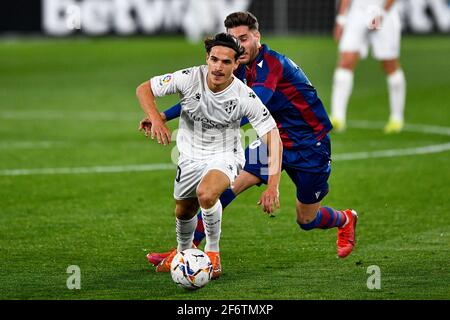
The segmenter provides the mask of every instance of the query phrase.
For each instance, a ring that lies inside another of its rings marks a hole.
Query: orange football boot
[[[160,253],[159,255],[166,255],[156,266],[156,272],[170,272],[170,269],[171,263],[173,259],[178,252],[177,253],[177,248],[176,248],[172,250],[172,251],[164,253]],[[150,260],[149,255],[153,255],[151,253],[147,255],[147,259],[148,259],[150,263],[152,263]],[[192,248],[197,248],[193,243]]]
[[[204,252],[207,254],[211,261],[213,268],[213,270],[211,278],[213,280],[219,278],[222,273],[221,262],[220,257],[220,253],[218,252],[213,252],[209,251],[211,252]]]
[[[177,249],[175,249],[171,251],[168,256],[167,256],[161,261],[156,265],[156,272],[170,272],[171,264],[171,263],[173,259],[177,253]]]

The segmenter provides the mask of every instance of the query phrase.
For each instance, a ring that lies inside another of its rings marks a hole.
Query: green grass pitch
[[[334,159],[329,194],[322,203],[340,209],[351,207],[358,210],[357,247],[345,261],[336,258],[336,229],[302,232],[295,221],[295,190],[287,175],[283,174],[280,189],[281,208],[274,219],[268,217],[255,205],[262,188],[254,188],[241,195],[224,213],[221,246],[224,275],[201,290],[190,292],[177,287],[168,274],[156,274],[145,259],[147,250],[165,250],[175,245],[173,186],[174,169],[96,173],[89,171],[94,167],[106,168],[171,162],[171,147],[163,147],[143,137],[136,129],[142,116],[135,94],[136,86],[151,76],[205,63],[203,46],[188,44],[181,38],[138,38],[0,40],[0,299],[450,299],[450,293],[450,160],[450,76],[448,72],[450,45],[447,37],[431,37],[404,37],[402,44],[402,64],[407,78],[406,129],[402,134],[385,136],[381,129],[388,116],[388,99],[385,79],[378,63],[371,59],[361,61],[355,75],[355,84],[349,107],[349,130],[343,134],[331,134]],[[272,48],[289,56],[305,71],[329,110],[332,75],[336,58],[336,47],[330,37],[264,38]],[[81,271],[81,290],[69,290],[66,285],[69,265],[78,265]],[[368,266],[377,265],[381,271],[381,289],[367,288]],[[163,109],[177,102],[176,96],[159,100]],[[85,173],[70,172],[71,168],[87,168]],[[20,169],[34,169],[42,171],[12,171]],[[53,170],[69,170],[58,174]],[[176,128],[176,120],[169,127]]]

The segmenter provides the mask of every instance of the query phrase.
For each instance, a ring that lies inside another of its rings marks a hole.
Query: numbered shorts
[[[218,170],[224,173],[229,178],[231,186],[237,176],[242,169],[242,165],[234,158],[224,158],[211,159],[207,161],[195,161],[187,159],[180,160],[178,164],[174,185],[174,199],[179,200],[197,197],[197,188],[204,176],[211,170]]]
[[[355,6],[350,8],[348,15],[346,24],[339,45],[339,52],[359,52],[361,58],[363,59],[367,57],[370,44],[372,50],[372,54],[375,59],[380,60],[390,60],[398,58],[400,55],[401,29],[401,23],[399,15],[395,5],[383,17],[381,27],[377,30],[370,30],[371,18],[378,9],[372,6],[362,7]]]
[[[325,197],[328,192],[328,179],[331,172],[330,141],[327,135],[323,140],[308,148],[296,151],[284,149],[283,152],[282,169],[284,169],[296,186],[296,194],[299,201],[305,204],[311,204],[319,202]],[[261,179],[262,183],[267,184],[268,180],[267,151],[267,145],[256,139],[245,151],[246,162],[243,170]]]

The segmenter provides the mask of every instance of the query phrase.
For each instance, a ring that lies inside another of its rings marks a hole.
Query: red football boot
[[[343,211],[348,219],[346,224],[342,227],[338,228],[338,234],[337,247],[338,257],[343,258],[347,257],[352,251],[356,243],[355,231],[358,217],[357,212],[351,209],[348,209]]]
[[[168,256],[170,255],[173,250],[177,250],[175,249],[171,249],[170,251],[161,253],[155,252],[148,253],[146,257],[147,257],[148,262],[156,266],[163,260]]]

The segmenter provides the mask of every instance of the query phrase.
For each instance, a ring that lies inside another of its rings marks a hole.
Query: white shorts
[[[361,58],[363,59],[367,57],[370,43],[373,57],[378,60],[392,60],[400,57],[401,24],[399,15],[395,5],[394,5],[383,18],[380,29],[372,31],[369,27],[376,8],[372,7],[365,8],[356,6],[352,6],[349,11],[346,24],[339,44],[339,52],[359,52]]]
[[[185,159],[181,159],[178,163],[177,171],[174,184],[174,199],[179,200],[197,197],[197,188],[203,178],[209,171],[214,169],[222,172],[229,178],[231,186],[244,165],[235,159],[237,158],[224,158],[220,158],[204,161]]]

